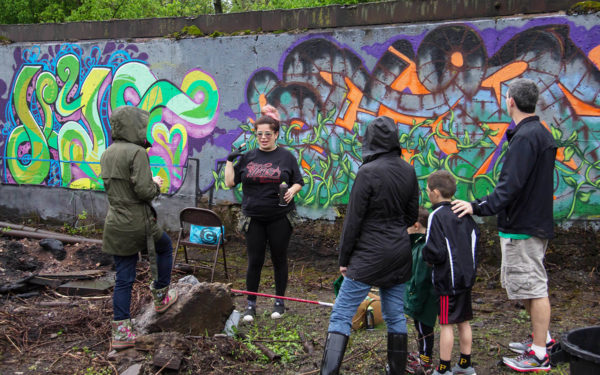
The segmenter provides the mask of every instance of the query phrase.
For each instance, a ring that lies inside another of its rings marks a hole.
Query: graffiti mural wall
[[[212,133],[217,117],[219,98],[215,82],[208,74],[198,69],[189,70],[179,85],[155,77],[145,61],[149,55],[139,52],[135,46],[107,43],[102,50],[94,46],[88,55],[78,45],[72,44],[45,47],[37,46],[25,49],[15,48],[16,71],[10,87],[4,109],[5,121],[2,126],[3,156],[2,182],[6,184],[29,184],[78,189],[103,189],[100,177],[100,156],[111,142],[109,117],[112,109],[124,105],[137,106],[151,113],[147,139],[152,143],[149,154],[154,173],[165,180],[164,192],[174,193],[181,186],[184,176],[183,168],[188,157],[188,142],[203,138]]]
[[[217,200],[240,200],[240,189],[226,190],[221,165],[229,151],[243,143],[256,147],[252,124],[266,102],[275,105],[283,119],[278,143],[296,153],[306,185],[296,198],[306,214],[323,217],[335,216],[335,207],[347,203],[351,187],[361,162],[361,142],[366,123],[383,114],[397,121],[404,159],[414,165],[423,188],[428,175],[439,168],[450,171],[459,181],[456,197],[469,200],[489,193],[496,185],[506,147],[505,132],[513,126],[503,104],[509,82],[522,77],[533,79],[541,89],[537,112],[559,145],[555,179],[555,218],[561,222],[572,220],[597,220],[600,216],[600,28],[591,16],[523,18],[469,22],[338,30],[324,33],[287,34],[121,43],[113,41],[25,46],[4,46],[0,51],[4,61],[1,78],[0,141],[2,184],[26,188],[31,185],[44,185],[50,194],[55,188],[103,190],[98,168],[100,155],[111,144],[109,116],[114,108],[128,103],[151,112],[147,137],[152,146],[149,151],[153,171],[168,181],[164,200],[182,193],[187,182],[206,192],[214,187]],[[199,160],[199,174],[190,182],[191,159]]]

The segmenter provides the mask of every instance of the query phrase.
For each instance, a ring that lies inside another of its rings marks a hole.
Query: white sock
[[[546,350],[545,346],[543,347],[538,346],[534,344],[531,345],[531,350],[534,351],[535,355],[538,359],[544,359],[546,355]]]
[[[548,343],[552,340],[549,329],[547,332],[547,337],[546,342]]]

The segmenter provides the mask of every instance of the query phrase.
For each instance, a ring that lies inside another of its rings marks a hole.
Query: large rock
[[[212,335],[223,332],[227,320],[234,308],[229,288],[226,284],[205,282],[194,284],[187,282],[180,282],[171,286],[178,292],[178,300],[166,312],[159,314],[155,312],[152,302],[143,308],[141,316],[136,318],[135,329],[140,334],[164,331],[167,332],[179,332],[185,335]]]

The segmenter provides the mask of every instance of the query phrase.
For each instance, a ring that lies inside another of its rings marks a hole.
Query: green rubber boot
[[[156,312],[161,313],[165,312],[168,308],[176,302],[178,296],[176,290],[169,290],[169,286],[159,289],[154,289],[153,284],[151,282],[150,287],[152,293],[154,304],[154,308]]]
[[[133,329],[131,319],[126,319],[124,320],[116,321],[112,321],[112,338],[111,345],[113,349],[118,350],[134,347],[136,338]]]

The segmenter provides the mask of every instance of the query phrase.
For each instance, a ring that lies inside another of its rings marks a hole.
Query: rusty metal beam
[[[0,221],[0,228],[7,228],[17,230],[34,232],[41,233],[56,234],[56,232],[50,231],[28,226],[12,223],[8,222]]]
[[[97,244],[102,245],[102,240],[82,237],[72,236],[56,233],[52,233],[47,231],[41,232],[18,230],[9,229],[5,227],[4,229],[0,230],[0,236],[6,236],[24,238],[44,239],[48,238],[55,239],[59,240],[65,243],[79,243],[84,242]]]
[[[249,30],[266,32],[305,29],[317,29],[437,21],[508,16],[519,14],[530,14],[549,13],[567,10],[579,0],[414,0],[410,1],[392,1],[345,6],[341,5],[304,9],[264,11],[183,17],[87,22],[79,22],[56,24],[0,25],[0,36],[16,42],[64,41],[98,39],[150,38],[165,37],[175,32],[179,32],[186,26],[196,25],[204,34],[210,34],[214,32],[231,33]]]

